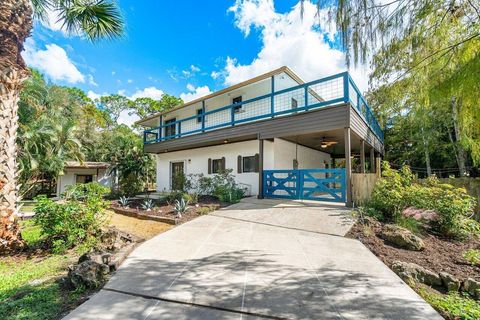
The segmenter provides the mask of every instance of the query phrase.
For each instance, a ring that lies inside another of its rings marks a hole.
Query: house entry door
[[[184,163],[183,161],[181,162],[172,162],[171,165],[171,189],[174,190],[183,190],[184,185]]]

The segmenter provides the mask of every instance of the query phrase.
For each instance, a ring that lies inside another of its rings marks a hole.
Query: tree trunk
[[[23,44],[26,38],[30,33],[32,26],[32,9],[28,0],[2,0],[0,8],[0,137],[0,252],[17,248],[22,245],[17,219],[19,196],[18,198],[16,151],[16,142],[18,122],[17,112],[18,108],[17,104],[22,83],[28,74],[27,70],[20,54],[23,48]]]
[[[424,149],[425,161],[427,170],[427,174],[428,178],[432,174],[431,165],[429,154],[429,150],[427,138],[426,140],[423,126],[421,127],[423,146],[424,144]]]
[[[460,142],[461,138],[461,134],[460,130],[458,117],[461,104],[456,97],[452,97],[452,117],[454,129],[455,137],[455,141],[457,152],[457,160],[459,171],[460,178],[461,177],[465,176],[466,172],[466,167],[465,163],[466,161],[466,153],[462,146]]]

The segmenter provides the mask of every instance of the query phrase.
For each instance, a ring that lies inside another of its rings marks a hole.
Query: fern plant
[[[188,210],[188,201],[184,201],[186,200],[182,198],[179,200],[175,200],[174,205],[174,210],[177,215],[178,218],[181,218],[184,213]]]

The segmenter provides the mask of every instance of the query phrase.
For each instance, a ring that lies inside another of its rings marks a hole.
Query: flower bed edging
[[[123,209],[125,208],[111,206],[111,209],[116,213],[128,216],[146,220],[150,220],[162,222],[173,225],[179,224],[177,219],[175,219],[165,217],[161,217],[152,215],[148,215],[140,212],[136,212],[131,209]]]

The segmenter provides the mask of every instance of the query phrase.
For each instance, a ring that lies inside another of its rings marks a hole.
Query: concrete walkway
[[[343,237],[353,222],[350,218],[349,211],[337,205],[302,202],[288,202],[248,198],[240,203],[196,219],[160,235],[146,242],[134,251],[102,290],[70,314],[66,319],[252,319],[257,318],[290,319],[442,319],[436,312],[358,241]]]

